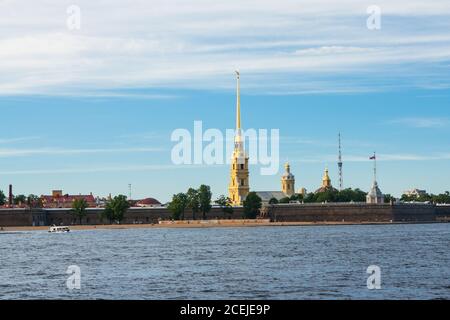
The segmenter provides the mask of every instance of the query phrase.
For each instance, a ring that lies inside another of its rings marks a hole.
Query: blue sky
[[[421,2],[417,1],[378,1],[381,13],[381,30],[368,30],[366,26],[368,1],[343,1],[338,5],[331,1],[229,1],[222,3],[196,0],[187,4],[181,1],[78,2],[81,14],[81,30],[67,30],[67,7],[73,2],[55,1],[37,1],[25,6],[22,1],[0,1],[0,190],[6,190],[9,183],[14,185],[15,193],[48,194],[53,188],[76,194],[92,192],[96,195],[128,193],[128,183],[133,184],[133,198],[152,196],[166,202],[172,194],[203,183],[211,185],[215,196],[227,193],[229,166],[176,166],[172,164],[170,134],[179,127],[192,131],[195,119],[203,121],[204,128],[233,129],[235,113],[234,70],[238,68],[241,72],[243,127],[280,130],[280,165],[288,160],[296,177],[296,186],[314,190],[319,186],[324,167],[328,165],[333,182],[337,186],[337,133],[343,133],[344,185],[368,190],[371,184],[372,165],[367,158],[376,150],[379,155],[379,183],[383,192],[399,195],[406,189],[417,187],[436,193],[450,190],[450,4],[446,1]],[[252,166],[250,185],[253,190],[280,190],[279,176],[260,176],[258,166]]]

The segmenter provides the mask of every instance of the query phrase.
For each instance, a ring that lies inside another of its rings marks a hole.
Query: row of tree
[[[434,194],[411,195],[405,195],[407,194],[402,195],[401,200],[401,201],[408,202],[427,202],[439,204],[450,204],[450,192],[446,191],[445,193],[436,195]]]
[[[105,208],[101,213],[101,219],[107,219],[111,225],[113,222],[120,223],[123,219],[126,212],[130,206],[130,204],[126,196],[122,195],[118,195],[107,202]],[[87,213],[88,204],[86,200],[82,198],[73,200],[71,212],[73,217],[78,220],[81,225],[82,223],[82,219],[86,217]]]
[[[16,205],[26,205],[30,207],[41,207],[42,205],[40,197],[36,195],[31,194],[27,196],[23,195],[18,195],[13,197],[13,204]],[[7,202],[7,198],[3,191],[0,190],[0,206],[5,205]]]
[[[190,210],[192,214],[192,219],[195,220],[200,212],[203,219],[206,219],[206,215],[210,212],[211,208],[211,202],[212,194],[209,186],[205,185],[201,185],[198,189],[191,188],[190,187],[186,193],[180,193],[173,195],[172,199],[167,208],[172,212],[172,218],[175,220],[185,220],[185,211]]]
[[[198,189],[191,188],[190,187],[186,193],[180,193],[173,195],[172,199],[167,208],[172,212],[172,219],[177,220],[184,220],[186,210],[190,210],[192,214],[192,219],[196,220],[198,215],[201,214],[202,219],[206,219],[208,214],[211,210],[212,206],[212,194],[209,186],[205,185],[201,185]],[[244,210],[243,217],[246,218],[253,219],[257,217],[262,204],[261,198],[254,192],[250,192],[247,196],[243,204]],[[234,211],[231,199],[223,195],[222,195],[213,202],[221,208],[225,216],[231,217]]]
[[[307,203],[312,203],[335,202],[365,202],[366,200],[367,193],[359,189],[353,189],[349,188],[340,191],[335,189],[330,189],[323,192],[315,193],[309,193],[305,195],[301,194],[296,194],[290,197],[283,198],[279,201],[274,198],[270,200],[270,204],[283,203],[287,203],[295,201]]]

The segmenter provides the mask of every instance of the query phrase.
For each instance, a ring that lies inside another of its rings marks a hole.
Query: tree
[[[6,201],[6,197],[4,193],[2,193],[4,192],[0,190],[0,206],[1,206],[5,205]]]
[[[450,194],[447,190],[444,194],[435,195],[431,195],[431,196],[433,203],[440,204],[450,204]]]
[[[21,205],[26,203],[27,197],[25,195],[21,194],[22,195],[18,195],[14,197],[14,204],[17,205]]]
[[[188,198],[186,194],[184,193],[179,193],[174,195],[173,194],[172,201],[169,203],[168,208],[172,213],[172,218],[175,220],[184,220],[184,213],[186,208],[188,204]]]
[[[262,199],[254,192],[250,192],[247,196],[243,203],[244,211],[244,218],[251,219],[255,219],[259,213],[260,208],[261,210],[262,204]]]
[[[280,205],[281,204],[285,204],[290,203],[290,199],[289,197],[285,197],[279,200]]]
[[[271,198],[269,201],[269,204],[277,204],[280,202],[276,199],[278,198],[273,198],[275,197]]]
[[[232,215],[234,210],[233,211],[232,203],[231,199],[222,195],[216,200],[215,199],[215,203],[220,206],[224,214],[227,215],[231,216]]]
[[[196,220],[196,215],[200,210],[200,202],[199,191],[195,189],[191,188],[189,188],[186,194],[187,196],[187,206],[191,209],[192,213],[192,219],[195,220]]]
[[[391,194],[387,194],[385,195],[384,196],[384,202],[387,203],[391,203],[391,201],[395,201],[395,199]]]
[[[30,208],[35,208],[42,207],[42,202],[40,197],[36,195],[32,194],[29,194],[27,198],[27,203]]]
[[[326,202],[337,202],[338,196],[338,191],[334,189],[330,189],[323,192],[316,194],[316,197],[315,202],[321,203]]]
[[[80,199],[75,199],[72,204],[72,209],[71,211],[74,216],[79,219],[80,226],[82,224],[82,220],[86,215],[86,209],[88,206],[88,205],[87,201],[83,198],[78,198]]]
[[[124,195],[119,195],[108,201],[103,212],[102,213],[102,217],[105,217],[109,219],[110,223],[114,220],[119,222],[120,223],[123,219],[126,212],[130,206],[129,202],[127,201],[127,197]]]
[[[207,213],[209,213],[212,207],[211,204],[212,192],[211,194],[210,186],[205,185],[201,185],[198,190],[199,204],[199,208],[202,213],[202,219],[205,220],[206,218]]]
[[[339,191],[335,191],[335,200],[333,201],[340,202],[365,202],[367,194],[359,189],[358,188],[354,190],[350,188],[349,188]]]

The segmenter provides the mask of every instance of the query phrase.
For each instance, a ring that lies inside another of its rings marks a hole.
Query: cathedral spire
[[[236,119],[236,130],[240,130],[241,128],[240,108],[240,74],[238,70],[236,70],[237,82],[237,94]]]
[[[322,180],[322,186],[326,188],[331,187],[331,180],[329,176],[329,173],[328,166],[326,166]]]
[[[249,159],[244,149],[244,138],[242,132],[240,114],[240,75],[239,71],[236,71],[237,81],[237,93],[236,116],[236,130],[234,142],[234,150],[232,160],[229,190],[229,197],[231,200],[233,205],[242,205],[249,192],[249,176],[248,163]]]

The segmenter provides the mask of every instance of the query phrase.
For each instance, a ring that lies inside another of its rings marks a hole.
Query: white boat
[[[51,225],[48,232],[51,233],[63,233],[70,232],[70,230],[68,226],[59,226]]]

